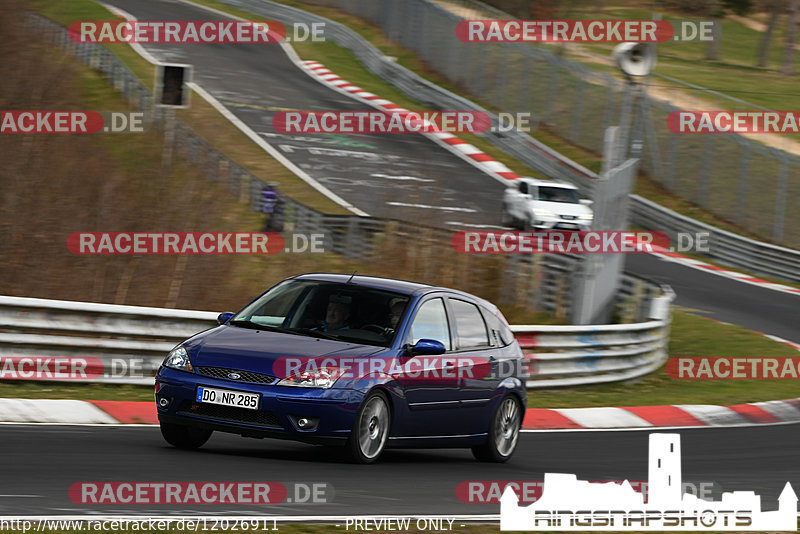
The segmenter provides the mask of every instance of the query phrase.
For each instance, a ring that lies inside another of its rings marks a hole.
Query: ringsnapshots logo
[[[501,498],[501,531],[671,531],[797,531],[797,497],[790,483],[786,483],[778,499],[778,509],[773,511],[761,511],[761,497],[752,491],[724,492],[720,501],[704,500],[695,495],[683,492],[680,434],[653,434],[649,436],[648,486],[649,495],[646,504],[642,494],[637,492],[627,480],[622,483],[595,483],[578,480],[576,475],[546,473],[541,497],[532,504],[520,507],[518,497],[512,487],[506,487]]]

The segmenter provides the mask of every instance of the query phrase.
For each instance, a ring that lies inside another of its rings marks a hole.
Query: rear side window
[[[464,349],[489,346],[489,340],[485,323],[477,306],[467,302],[459,300],[450,299],[453,311],[455,321],[458,344],[459,349]]]
[[[512,343],[514,339],[514,335],[504,320],[496,314],[482,307],[482,309],[488,329],[492,345],[499,346],[506,346]]]
[[[421,339],[429,339],[440,341],[444,345],[447,350],[451,350],[450,335],[446,311],[442,298],[436,298],[424,302],[420,307],[411,325],[411,343],[414,344]]]
[[[526,182],[522,181],[519,184],[519,192],[523,194],[527,194],[528,192],[528,185]]]

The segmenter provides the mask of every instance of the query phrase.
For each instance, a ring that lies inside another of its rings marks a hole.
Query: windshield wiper
[[[228,324],[235,326],[238,326],[246,328],[259,329],[264,329],[264,325],[259,324],[252,321],[248,319],[238,319],[234,320],[230,320]]]
[[[228,323],[235,326],[240,326],[246,328],[261,330],[275,331],[282,332],[287,332],[288,330],[284,328],[268,325],[263,324],[254,322],[248,319],[240,319],[236,320],[232,320]]]

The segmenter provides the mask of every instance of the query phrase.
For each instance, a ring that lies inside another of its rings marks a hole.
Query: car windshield
[[[571,203],[579,203],[579,198],[576,190],[562,187],[540,186],[538,189],[538,200],[550,202]]]
[[[305,280],[288,280],[274,287],[234,316],[229,324],[235,327],[248,328],[263,328],[292,334],[389,347],[395,336],[395,332],[409,299],[408,295],[350,284]]]

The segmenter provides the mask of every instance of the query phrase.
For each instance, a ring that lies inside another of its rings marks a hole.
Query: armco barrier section
[[[757,274],[793,281],[800,282],[800,252],[783,247],[746,238],[701,222],[670,210],[644,198],[634,195],[631,200],[631,218],[638,225],[646,230],[661,231],[669,235],[671,242],[675,243],[678,233],[688,233],[694,236],[701,233],[708,233],[708,252],[704,253],[708,257],[726,265],[747,270]]]
[[[152,384],[154,374],[167,354],[176,344],[197,333],[216,326],[216,313],[209,312],[0,296],[0,380],[27,379],[46,379],[85,382]],[[664,288],[665,293],[651,301],[650,316],[659,318],[642,323],[611,325],[569,326],[511,326],[526,356],[531,388],[600,383],[628,379],[654,371],[665,361],[669,330],[669,304],[672,299],[671,289]],[[82,364],[78,373],[70,373],[71,364],[77,361],[95,362],[95,366]],[[55,373],[55,365],[61,365],[62,374]]]

